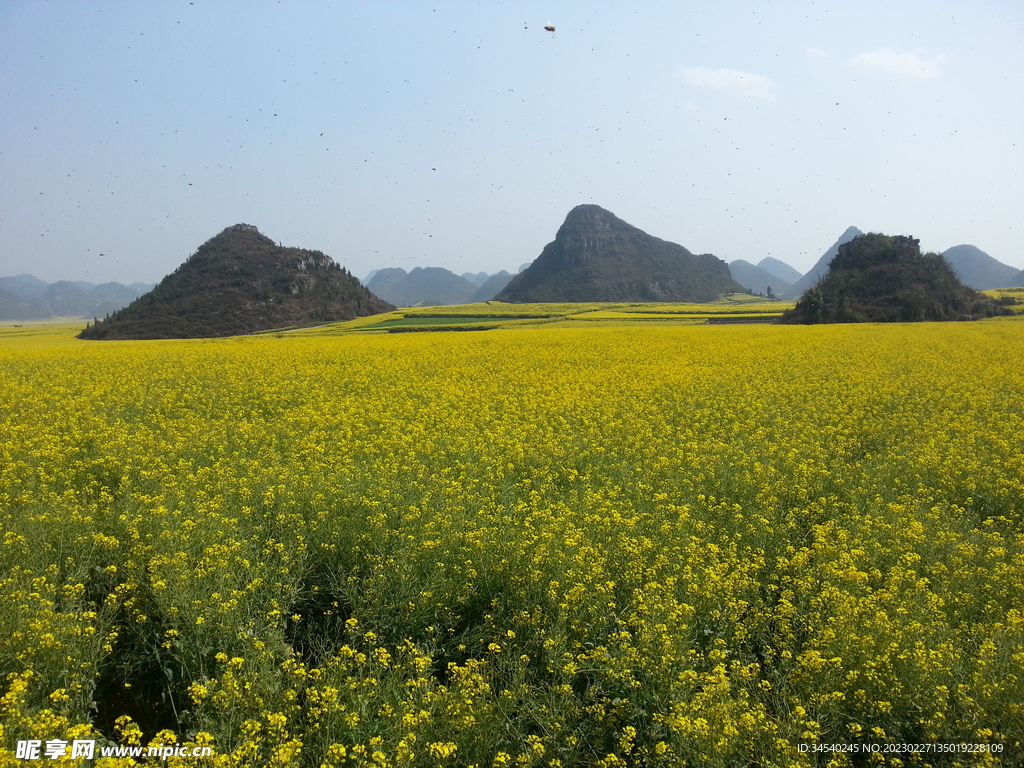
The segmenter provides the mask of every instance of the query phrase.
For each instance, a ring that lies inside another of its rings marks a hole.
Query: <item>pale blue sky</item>
[[[1024,4],[1020,0],[800,2],[344,2],[5,0],[0,3],[0,275],[30,272],[46,280],[157,281],[225,226],[245,221],[286,245],[323,250],[360,277],[376,267],[444,266],[457,272],[511,270],[537,256],[574,205],[595,202],[653,235],[729,260],[774,256],[806,271],[847,227],[917,236],[928,251],[970,242],[1005,263],[1024,268]]]

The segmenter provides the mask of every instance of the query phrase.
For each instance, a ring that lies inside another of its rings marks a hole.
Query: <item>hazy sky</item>
[[[227,225],[245,222],[286,245],[322,250],[360,277],[378,267],[444,266],[456,272],[514,270],[537,256],[574,205],[594,202],[653,235],[729,260],[775,256],[805,272],[847,227],[918,237],[927,251],[970,242],[1005,263],[1024,268],[1024,4],[1020,0],[792,2],[343,2],[4,0],[0,4],[0,276],[29,272],[45,280],[157,281]]]

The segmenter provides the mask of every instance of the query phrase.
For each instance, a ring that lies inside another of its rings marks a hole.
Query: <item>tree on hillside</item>
[[[963,285],[941,254],[921,253],[918,239],[873,233],[859,236],[840,246],[825,275],[803,294],[794,309],[784,314],[780,322],[803,324],[869,322],[905,322],[967,320],[1009,313],[989,298]]]

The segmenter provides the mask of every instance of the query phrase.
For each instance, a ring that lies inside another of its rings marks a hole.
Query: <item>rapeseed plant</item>
[[[0,631],[0,726],[6,746],[25,738],[211,744],[215,758],[170,758],[177,765],[435,766],[746,766],[853,765],[842,753],[820,759],[799,745],[838,743],[966,742],[1003,752],[872,755],[878,765],[988,765],[1024,754],[1024,494],[1022,325],[1013,321],[903,326],[533,329],[527,332],[321,337],[306,333],[209,341],[0,347]],[[149,720],[124,717],[132,700],[157,712]]]

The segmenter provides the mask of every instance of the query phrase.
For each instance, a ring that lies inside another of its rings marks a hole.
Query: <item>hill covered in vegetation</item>
[[[310,322],[352,319],[394,309],[391,305],[372,294],[364,285],[322,252],[280,246],[249,224],[239,224],[229,227],[207,242],[151,291],[79,334],[82,339],[123,339],[198,338],[237,335]]]
[[[695,255],[682,246],[654,237],[623,221],[610,212],[596,205],[580,205],[571,210],[555,237],[528,268],[514,277],[494,299],[507,302],[712,301],[727,293],[741,292],[745,289],[733,279],[725,262],[710,254]]]
[[[916,238],[872,233],[860,235],[839,246],[826,274],[816,284],[805,291],[794,309],[784,314],[781,322],[805,324],[828,323],[940,321],[976,319],[1009,313],[1007,309],[963,284],[943,256],[931,253],[922,254]]]

